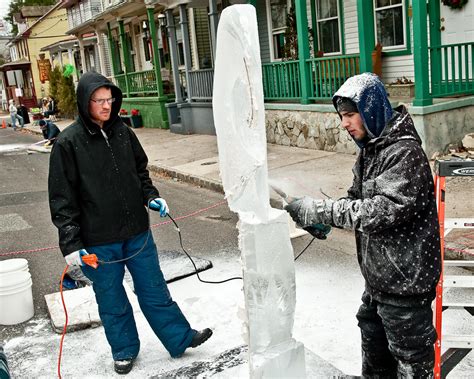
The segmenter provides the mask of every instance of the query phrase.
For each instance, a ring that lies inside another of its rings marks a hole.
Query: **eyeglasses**
[[[102,106],[107,102],[110,106],[115,100],[115,98],[111,98],[107,99],[89,99],[92,101],[100,105],[101,106]]]

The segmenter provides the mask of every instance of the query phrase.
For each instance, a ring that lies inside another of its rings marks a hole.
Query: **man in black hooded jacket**
[[[362,376],[368,378],[428,378],[433,376],[435,330],[433,326],[431,305],[440,273],[440,248],[439,229],[433,182],[430,166],[411,118],[404,106],[392,109],[381,81],[374,74],[362,74],[349,78],[333,96],[334,105],[342,121],[342,125],[351,135],[361,150],[353,170],[354,180],[346,198],[322,200],[305,197],[298,199],[285,207],[298,225],[304,228],[316,224],[326,224],[355,231],[358,260],[365,280],[365,290],[362,296],[362,304],[357,314],[362,340]]]
[[[122,123],[118,115],[122,101],[121,90],[100,74],[89,72],[81,77],[77,89],[78,119],[58,136],[51,152],[49,178],[49,195],[52,220],[59,232],[59,245],[68,265],[78,265],[93,284],[100,315],[112,353],[115,372],[126,375],[131,369],[139,351],[140,344],[132,309],[122,284],[125,265],[131,273],[137,298],[141,309],[151,327],[172,357],[179,357],[189,347],[196,347],[208,339],[212,334],[211,328],[198,331],[192,329],[176,303],[172,300],[159,265],[157,251],[150,228],[146,206],[159,212],[163,218],[168,212],[168,206],[152,183],[147,168],[148,158],[133,131]],[[97,269],[84,265],[82,257],[89,254],[96,254],[100,263]]]

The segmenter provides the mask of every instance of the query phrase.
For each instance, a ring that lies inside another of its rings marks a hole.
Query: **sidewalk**
[[[332,197],[337,197],[345,194],[352,181],[351,169],[355,161],[356,156],[339,153],[268,144],[268,155],[269,179],[291,195],[309,195],[321,197],[320,188],[328,195]],[[204,135],[187,135],[173,134],[168,130],[149,128],[134,129],[149,159],[149,167],[151,171],[168,175],[207,188],[223,192],[219,176],[218,153],[216,136]],[[24,128],[41,135],[40,126],[29,123]],[[62,130],[74,120],[60,120],[54,123]]]

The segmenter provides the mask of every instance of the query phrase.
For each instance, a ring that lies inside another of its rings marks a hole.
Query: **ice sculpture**
[[[255,8],[250,5],[235,5],[224,9],[219,22],[214,77],[213,110],[218,144],[220,171],[226,196],[230,209],[239,214],[239,245],[242,257],[249,351],[250,374],[251,378],[270,377],[305,377],[304,345],[292,338],[295,304],[295,277],[293,257],[286,212],[271,208],[269,203],[264,102],[256,15]]]

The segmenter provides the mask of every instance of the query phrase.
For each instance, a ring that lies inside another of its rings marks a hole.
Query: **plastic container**
[[[34,316],[34,311],[32,291],[32,283],[31,276],[28,269],[28,262],[24,259],[13,259],[0,262],[0,325],[14,325],[28,320]]]
[[[11,273],[20,271],[24,271],[29,272],[28,266],[28,262],[26,259],[22,258],[16,258],[14,259],[10,259],[2,261],[0,261],[0,275],[6,274],[7,273]]]

